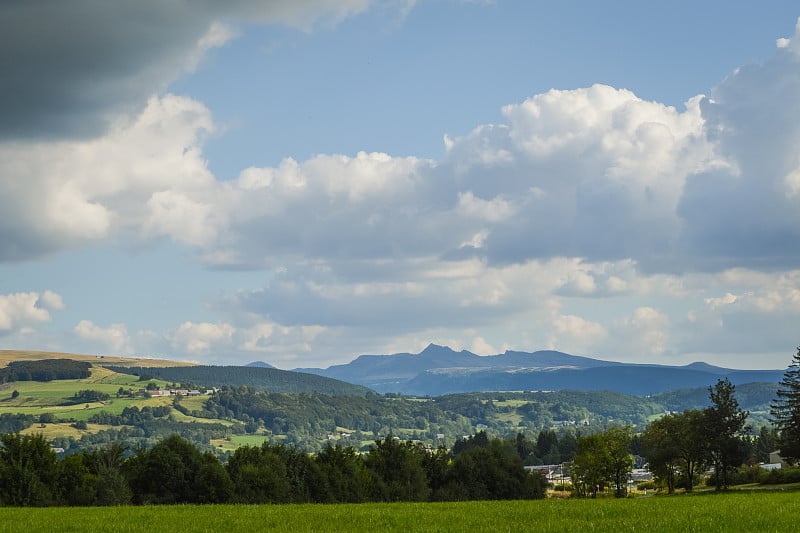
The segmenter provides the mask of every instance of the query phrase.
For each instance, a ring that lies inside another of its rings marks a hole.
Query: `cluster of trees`
[[[709,467],[713,469],[712,481],[718,491],[729,485],[731,475],[738,469],[753,450],[753,440],[745,436],[745,422],[749,413],[742,410],[734,396],[735,387],[726,379],[707,389],[711,405],[704,409],[688,409],[680,413],[670,413],[650,423],[641,435],[635,435],[631,427],[613,427],[603,432],[578,438],[576,451],[571,466],[572,481],[577,494],[594,497],[599,489],[609,486],[613,488],[616,497],[624,497],[627,493],[627,483],[635,461],[633,452],[642,453],[657,481],[671,493],[679,486],[691,491],[700,475]],[[763,438],[768,441],[772,435],[767,431]]]
[[[15,433],[23,430],[35,423],[36,419],[33,415],[14,413],[2,413],[0,416],[0,434],[9,433]]]
[[[69,405],[74,404],[98,402],[108,401],[110,398],[109,394],[100,391],[89,389],[81,390],[74,394],[65,404]]]
[[[540,431],[535,442],[525,437],[523,433],[518,433],[515,441],[518,452],[525,465],[554,465],[572,461],[577,448],[577,439],[581,433],[567,429],[559,435],[554,429]]]
[[[90,376],[91,363],[67,359],[51,359],[49,360],[25,361],[13,361],[6,367],[0,369],[0,383],[23,381],[33,381],[46,382],[54,380],[71,379],[82,379]]]
[[[272,435],[286,435],[290,443],[311,451],[320,451],[321,439],[337,428],[345,428],[352,433],[353,442],[371,439],[375,436],[390,434],[399,435],[406,439],[436,441],[436,434],[463,435],[472,433],[474,425],[471,420],[458,414],[446,411],[436,402],[430,400],[418,401],[374,394],[366,396],[334,396],[317,393],[306,393],[294,394],[265,391],[244,387],[224,387],[205,402],[204,410],[189,412],[192,416],[240,420],[251,433],[261,429]]]
[[[149,449],[141,449],[126,458],[125,448],[118,444],[70,455],[60,460],[42,435],[25,436],[15,433],[0,436],[0,504],[14,506],[161,504],[196,503],[269,503],[463,500],[478,499],[528,499],[544,497],[545,481],[543,476],[525,471],[513,440],[488,439],[484,433],[477,434],[452,452],[444,448],[433,450],[390,436],[376,442],[366,454],[359,454],[353,447],[329,446],[314,456],[283,444],[241,447],[223,464],[212,452],[203,452],[179,435],[168,436]]]
[[[697,409],[686,410],[681,413],[671,413],[648,425],[642,437],[643,450],[653,474],[671,493],[679,486],[691,491],[702,473],[710,466],[713,470],[712,481],[718,491],[729,486],[730,475],[743,464],[748,455],[750,439],[745,438],[745,424],[748,414],[740,408],[734,394],[735,388],[728,380],[719,380],[716,385],[708,389],[711,406],[701,410]]]
[[[624,497],[627,493],[627,486],[628,478],[634,464],[634,457],[630,450],[633,439],[631,427],[613,427],[604,432],[582,437],[578,439],[576,452],[571,465],[571,474],[574,488],[578,495],[596,497],[598,491],[605,486],[613,486],[615,497]]]

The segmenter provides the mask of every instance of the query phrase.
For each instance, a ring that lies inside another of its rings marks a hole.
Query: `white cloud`
[[[800,18],[798,18],[795,35],[791,38],[780,38],[776,40],[776,44],[777,48],[786,50],[800,56]]]
[[[236,331],[235,327],[227,323],[213,323],[203,322],[199,323],[185,322],[174,333],[171,338],[171,344],[174,349],[182,353],[186,353],[194,356],[199,355],[208,355],[214,350],[220,348],[224,349],[228,344]]]
[[[458,195],[458,210],[464,215],[468,217],[472,217],[489,222],[500,222],[511,218],[514,214],[515,209],[510,201],[499,196],[487,201],[481,198],[476,197],[471,191],[467,191]]]
[[[115,354],[130,355],[134,352],[126,326],[120,323],[112,324],[105,328],[95,325],[91,320],[81,320],[73,329],[74,333],[80,338],[100,346],[101,349],[109,351]]]
[[[200,154],[199,143],[204,133],[213,127],[206,108],[190,99],[168,95],[160,99],[152,99],[143,113],[130,122],[121,123],[108,136],[94,140],[63,142],[0,143],[0,232],[6,244],[0,250],[0,260],[21,260],[90,241],[109,238],[120,228],[139,228],[150,234],[173,234],[176,240],[202,244],[216,235],[208,230],[208,215],[190,207],[209,202],[209,196],[220,202],[224,188],[214,180]]]
[[[31,328],[37,324],[51,321],[50,311],[63,310],[64,306],[61,296],[51,291],[40,293],[35,292],[0,294],[0,337],[24,330],[28,333],[34,332]]]
[[[632,314],[615,324],[612,330],[612,337],[619,339],[624,339],[623,347],[620,351],[626,355],[635,357],[640,361],[644,358],[661,355],[666,351],[669,345],[669,317],[659,310],[652,307],[638,307]]]
[[[127,95],[122,100],[143,102],[112,116],[101,136],[0,142],[0,261],[23,261],[67,248],[133,234],[142,239],[168,238],[195,251],[200,259],[215,266],[276,269],[267,287],[240,293],[231,307],[257,315],[244,321],[186,322],[167,336],[173,350],[205,358],[227,349],[241,358],[252,352],[309,354],[355,330],[376,329],[371,346],[392,346],[402,339],[427,344],[426,334],[483,350],[501,343],[498,333],[587,351],[595,342],[619,354],[668,355],[684,346],[703,351],[679,317],[694,304],[691,320],[727,335],[747,317],[795,316],[800,306],[797,277],[790,272],[800,258],[800,216],[796,207],[800,134],[800,83],[793,51],[800,40],[795,34],[769,61],[740,68],[713,90],[713,98],[694,97],[680,110],[604,85],[545,92],[503,107],[501,123],[479,125],[462,137],[445,137],[447,153],[441,161],[371,152],[317,155],[306,160],[286,159],[274,167],[247,167],[232,181],[222,181],[211,173],[202,154],[204,138],[216,131],[209,109],[187,97]],[[201,13],[188,32],[155,48],[174,51],[156,73],[137,73],[151,80],[165,80],[232,36],[230,27],[215,25],[216,15]],[[0,331],[26,331],[64,306],[57,294],[45,292],[0,296]],[[335,5],[323,2],[271,5],[272,12],[245,5],[258,20],[275,20],[305,26],[324,12],[333,19],[367,8],[367,1]],[[120,323],[105,329],[83,320],[74,332],[85,339],[129,350],[130,342]],[[569,299],[607,299],[616,311],[601,319],[572,309],[562,314],[560,304]]]
[[[548,342],[548,348],[579,353],[585,353],[590,352],[605,341],[608,335],[607,329],[599,323],[590,321],[576,315],[559,315],[553,322],[554,331]]]

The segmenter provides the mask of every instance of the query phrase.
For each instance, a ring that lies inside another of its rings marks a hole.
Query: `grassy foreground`
[[[0,508],[0,531],[106,531],[123,532],[169,530],[189,532],[248,531],[488,531],[541,531],[564,532],[587,531],[704,532],[725,531],[782,532],[796,530],[800,511],[800,495],[796,492],[737,492],[728,494],[645,498],[622,500],[555,500],[512,502],[470,502],[460,503],[246,506],[185,506],[98,508]]]

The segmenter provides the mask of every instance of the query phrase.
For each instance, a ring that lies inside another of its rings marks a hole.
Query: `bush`
[[[800,483],[800,467],[794,466],[796,467],[790,467],[767,471],[763,474],[760,480],[761,484],[773,484],[796,483]]]
[[[644,481],[637,484],[637,490],[655,490],[659,488],[657,484],[653,481]]]

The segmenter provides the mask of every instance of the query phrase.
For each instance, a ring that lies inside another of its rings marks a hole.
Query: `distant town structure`
[[[186,396],[191,396],[212,395],[219,390],[217,388],[207,389],[202,392],[199,390],[173,389],[153,390],[147,390],[142,388],[138,390],[140,394],[146,394],[152,397]]]

